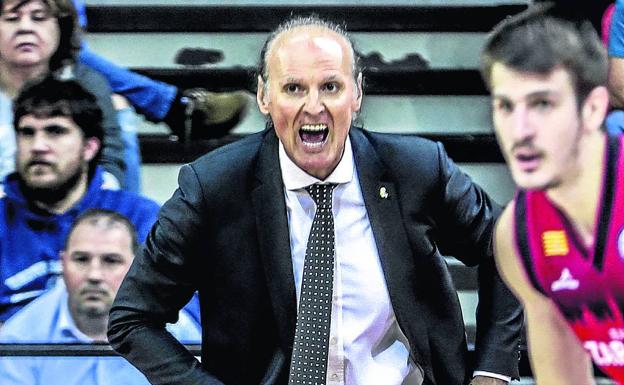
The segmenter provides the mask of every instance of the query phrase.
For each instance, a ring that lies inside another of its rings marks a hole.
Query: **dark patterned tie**
[[[289,385],[325,385],[331,315],[334,257],[334,224],[332,212],[332,194],[335,184],[314,185],[305,187],[317,206],[306,248],[299,306],[290,371]]]

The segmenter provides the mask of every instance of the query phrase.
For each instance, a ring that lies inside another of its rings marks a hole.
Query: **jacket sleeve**
[[[200,272],[207,269],[196,262],[195,245],[203,233],[203,219],[206,215],[201,187],[195,171],[189,164],[181,168],[178,181],[179,187],[172,197],[162,208],[157,221],[147,238],[145,245],[135,259],[119,290],[111,310],[108,335],[111,346],[141,371],[153,385],[174,384],[178,385],[223,384],[203,369],[200,364],[165,328],[165,322],[174,322],[180,309],[187,303],[195,291]],[[203,249],[202,254],[208,253]]]
[[[518,378],[519,343],[523,320],[522,307],[501,279],[496,268],[493,253],[493,238],[495,222],[503,209],[493,200],[449,159],[441,144],[438,144],[439,152],[441,179],[443,183],[442,222],[445,234],[454,234],[441,240],[441,246],[445,254],[453,255],[468,265],[478,265],[479,286],[478,290],[477,325],[475,351],[475,370],[501,374],[514,378]]]

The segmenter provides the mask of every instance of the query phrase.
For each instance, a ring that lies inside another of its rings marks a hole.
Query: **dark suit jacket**
[[[147,375],[152,384],[286,384],[297,314],[286,209],[278,156],[278,139],[272,130],[266,130],[211,152],[180,170],[179,188],[163,207],[141,255],[136,258],[118,294],[111,312],[109,338],[113,347]],[[499,207],[448,159],[441,145],[421,138],[371,133],[352,127],[350,134],[359,178],[396,319],[409,340],[413,360],[424,367],[426,384],[457,385],[468,383],[473,368],[468,364],[464,325],[457,296],[440,250],[455,255],[468,265],[482,264],[482,278],[478,319],[476,369],[516,376],[521,312],[518,304],[496,274],[491,253],[492,231]],[[203,331],[201,365],[161,327],[164,321],[172,321],[195,290],[199,290]],[[389,195],[383,200],[379,192],[383,185]]]

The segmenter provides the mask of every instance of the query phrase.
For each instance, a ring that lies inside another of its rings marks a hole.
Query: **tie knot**
[[[305,187],[306,190],[317,205],[317,206],[326,205],[331,203],[333,189],[336,187],[336,184],[330,184],[315,184]]]

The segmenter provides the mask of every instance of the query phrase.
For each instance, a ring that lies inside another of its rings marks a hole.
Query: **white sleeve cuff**
[[[485,371],[474,371],[473,373],[473,377],[477,376],[481,376],[490,377],[502,380],[508,383],[511,381],[511,377],[494,373],[489,372]]]

